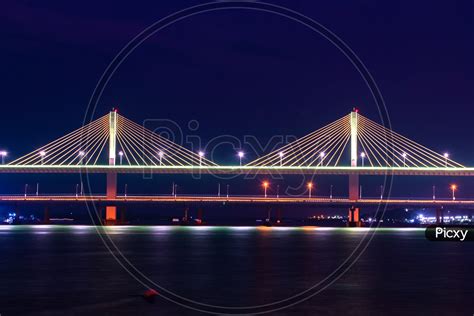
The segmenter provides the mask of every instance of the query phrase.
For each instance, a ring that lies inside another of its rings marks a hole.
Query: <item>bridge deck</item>
[[[94,165],[90,166],[72,165],[0,165],[0,173],[108,173],[112,172],[117,173],[134,173],[139,174],[143,173],[147,174],[151,173],[170,174],[229,174],[233,175],[240,174],[316,174],[343,175],[355,174],[364,175],[411,175],[444,176],[474,176],[474,168],[463,168],[397,167],[297,167],[277,166],[263,167],[241,166],[147,166],[129,165],[125,166],[117,165],[113,166],[103,165]]]
[[[274,204],[297,204],[320,205],[374,205],[385,204],[395,206],[414,206],[427,207],[450,206],[474,206],[474,200],[411,199],[375,199],[365,198],[353,201],[346,198],[332,198],[316,197],[312,198],[304,197],[279,197],[239,196],[229,197],[203,196],[118,196],[114,199],[107,199],[105,195],[67,196],[63,195],[35,196],[10,195],[8,196],[0,196],[0,202],[98,202],[121,203],[161,203],[187,202],[198,203],[230,203],[253,204],[261,204],[265,203]]]

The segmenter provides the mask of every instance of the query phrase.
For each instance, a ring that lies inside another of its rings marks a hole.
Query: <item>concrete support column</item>
[[[115,225],[117,222],[117,207],[115,206],[106,206],[106,211],[105,224],[108,225]]]
[[[45,206],[44,211],[44,216],[43,223],[45,224],[49,224],[50,222],[49,207],[47,206]]]

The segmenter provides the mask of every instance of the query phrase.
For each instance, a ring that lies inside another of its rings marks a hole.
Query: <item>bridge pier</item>
[[[43,223],[45,224],[49,224],[50,222],[49,207],[47,206],[45,206],[44,211]]]
[[[348,217],[348,227],[361,227],[360,215],[360,211],[358,207],[352,206],[353,207],[349,208]]]
[[[108,172],[106,175],[106,199],[108,200],[112,200],[116,199],[117,195],[117,173],[113,172]],[[105,226],[106,225],[113,225],[117,224],[117,207],[113,205],[106,206]]]
[[[106,206],[105,213],[105,222],[104,220],[105,225],[116,225],[117,223],[117,207],[115,206]]]

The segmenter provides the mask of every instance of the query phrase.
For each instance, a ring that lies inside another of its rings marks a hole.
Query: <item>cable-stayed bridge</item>
[[[370,175],[474,176],[474,168],[466,167],[450,158],[447,153],[438,153],[359,114],[356,109],[352,112],[313,132],[281,147],[244,165],[235,165],[227,166],[219,165],[206,158],[203,152],[194,152],[126,118],[114,111],[17,159],[0,166],[0,173],[102,173],[107,175],[107,193],[105,198],[111,201],[117,200],[117,174],[125,173],[214,174],[299,174],[318,175],[327,174],[348,176],[349,192],[348,201],[362,202],[359,190],[359,175]]]

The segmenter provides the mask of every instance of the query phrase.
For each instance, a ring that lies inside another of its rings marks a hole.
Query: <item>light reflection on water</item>
[[[108,252],[97,232],[108,234],[117,246],[137,268],[159,284],[184,296],[215,304],[232,305],[260,304],[284,298],[306,289],[327,276],[351,253],[365,235],[374,231],[374,237],[366,251],[351,270],[326,291],[304,304],[282,314],[294,315],[332,312],[338,314],[355,309],[361,314],[382,314],[387,306],[392,306],[397,313],[449,313],[445,306],[456,305],[459,311],[467,311],[456,302],[469,300],[474,282],[470,267],[474,265],[474,243],[432,243],[424,238],[424,228],[377,228],[286,227],[246,226],[239,227],[219,226],[117,226],[99,227],[83,225],[19,225],[15,226],[0,226],[1,241],[0,246],[0,302],[9,301],[8,305],[0,307],[5,314],[58,310],[67,314],[72,307],[76,313],[103,313],[184,315],[184,311],[165,301],[160,301],[156,308],[144,305],[140,299],[129,298],[144,290],[142,286],[131,279]],[[432,300],[433,294],[442,295],[444,302]],[[28,304],[23,304],[24,297],[33,297]]]

